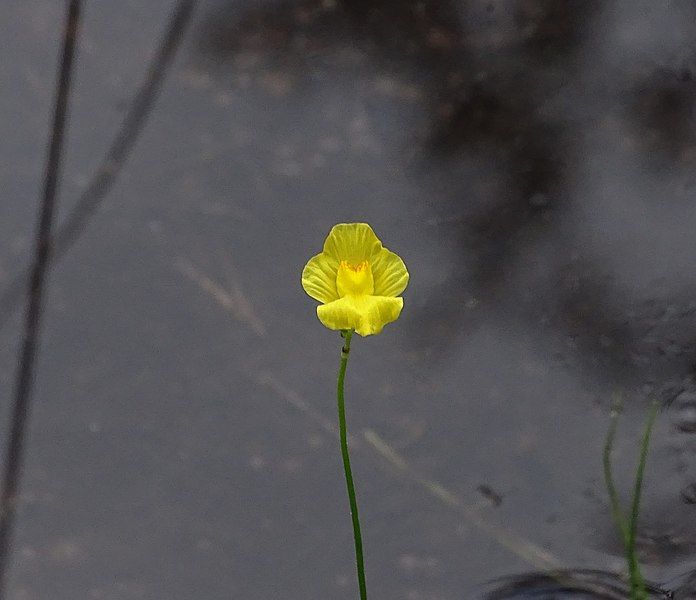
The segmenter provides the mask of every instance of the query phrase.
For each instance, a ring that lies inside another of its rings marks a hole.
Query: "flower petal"
[[[302,285],[307,294],[311,297],[323,303],[331,303],[339,298],[336,286],[337,273],[339,265],[337,261],[324,253],[321,253],[311,258],[303,269],[302,276]]]
[[[365,223],[343,223],[333,226],[324,244],[324,253],[338,261],[346,261],[350,264],[355,265],[365,260],[369,260],[382,249],[381,243],[370,226]]]
[[[364,336],[380,333],[384,325],[397,319],[403,307],[403,299],[399,298],[376,296],[347,296],[338,300],[317,307],[317,314],[322,324],[331,329],[336,330],[354,329],[359,335]]]
[[[383,247],[373,258],[372,263],[372,272],[374,280],[374,294],[380,296],[385,296],[394,297],[398,296],[403,292],[407,285],[409,280],[409,274],[403,261],[399,256]]]

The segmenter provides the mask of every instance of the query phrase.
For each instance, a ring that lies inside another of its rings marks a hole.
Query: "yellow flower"
[[[409,274],[401,258],[383,247],[370,226],[364,223],[342,223],[334,226],[325,241],[323,251],[310,259],[302,272],[302,285],[307,294],[322,303],[317,309],[318,319],[327,327],[334,330],[344,330],[353,329],[362,336],[380,333],[384,325],[397,319],[403,307],[403,299],[399,296],[407,286]]]

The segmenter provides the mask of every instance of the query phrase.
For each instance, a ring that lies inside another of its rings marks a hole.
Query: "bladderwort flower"
[[[302,273],[302,286],[308,295],[322,303],[317,308],[318,319],[329,329],[339,330],[344,339],[337,383],[337,397],[340,443],[353,528],[358,582],[361,600],[367,600],[363,551],[357,502],[348,449],[344,394],[345,375],[353,332],[366,336],[380,333],[385,325],[396,320],[399,316],[403,307],[403,299],[399,296],[408,285],[409,273],[400,257],[384,248],[370,226],[364,223],[343,223],[334,226],[325,241],[323,251],[310,259]]]
[[[353,330],[361,336],[366,336],[380,333],[385,325],[396,320],[399,316],[403,307],[403,300],[400,296],[408,284],[409,274],[402,260],[399,256],[383,247],[371,227],[364,223],[343,223],[334,226],[325,241],[323,251],[310,259],[302,272],[302,285],[307,294],[322,303],[317,308],[318,319],[327,327],[334,330]]]

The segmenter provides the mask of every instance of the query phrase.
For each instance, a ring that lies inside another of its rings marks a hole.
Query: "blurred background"
[[[71,245],[54,263],[50,277],[9,580],[9,597],[19,600],[349,599],[356,597],[352,536],[334,421],[340,337],[322,327],[300,285],[301,269],[336,222],[366,221],[411,270],[402,317],[378,336],[355,340],[347,378],[347,403],[370,594],[383,600],[452,600],[471,597],[481,585],[498,577],[557,565],[619,571],[624,565],[602,482],[601,453],[612,394],[621,393],[626,404],[614,454],[621,497],[628,498],[649,399],[662,402],[646,476],[638,549],[648,577],[661,582],[693,569],[696,546],[696,78],[696,5],[690,1],[608,0],[203,0],[167,34],[176,0],[86,0],[78,48],[57,223],[81,214]],[[2,0],[0,80],[0,292],[6,295],[30,259],[48,137],[65,6],[60,0]],[[78,203],[89,188],[164,42],[177,52],[162,68],[162,92],[146,109],[113,183],[86,214]],[[21,327],[22,297],[4,303],[0,336],[1,430],[5,441]]]

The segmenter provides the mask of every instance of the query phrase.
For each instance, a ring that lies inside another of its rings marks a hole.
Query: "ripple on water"
[[[483,591],[479,597],[483,600],[510,600],[535,599],[553,600],[557,599],[590,600],[630,600],[630,590],[624,579],[614,574],[596,570],[564,570],[553,573],[533,573],[515,576],[495,581]],[[672,594],[655,585],[647,583],[647,598],[654,600],[672,598]]]
[[[672,423],[677,430],[686,433],[696,433],[696,391],[688,390],[680,393],[671,404],[670,409],[670,415]]]

